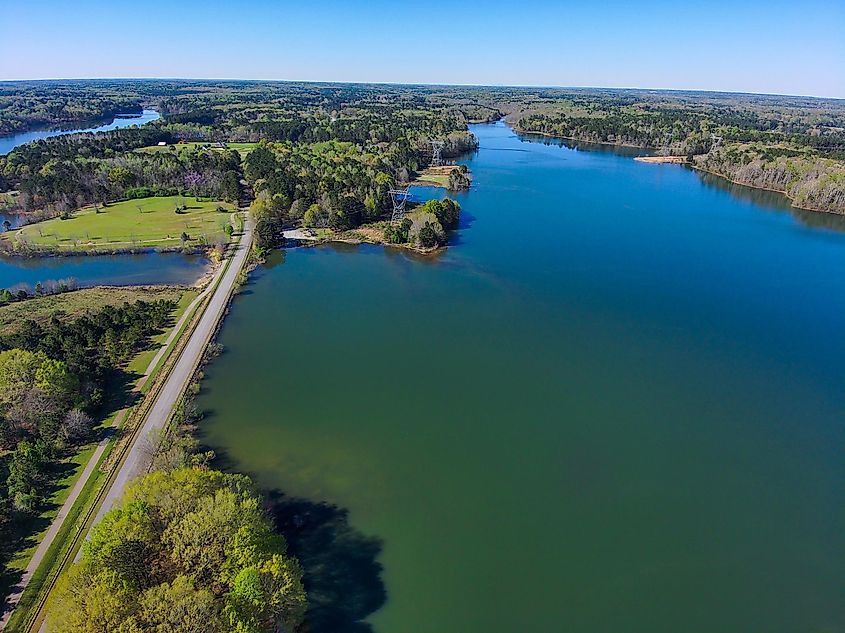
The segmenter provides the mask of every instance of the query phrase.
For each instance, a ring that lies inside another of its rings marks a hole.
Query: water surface
[[[17,146],[33,141],[56,136],[78,133],[93,133],[128,127],[135,125],[139,126],[160,118],[160,114],[153,110],[146,109],[139,115],[119,115],[115,117],[108,123],[96,123],[84,124],[80,127],[71,127],[52,129],[32,130],[11,135],[0,137],[0,155],[8,154]]]
[[[308,500],[290,506],[282,521],[307,570],[318,631],[362,631],[348,622],[362,616],[377,633],[648,632],[720,633],[833,631],[845,628],[845,491],[843,359],[845,355],[845,238],[840,225],[811,226],[780,197],[738,192],[679,166],[642,164],[611,151],[591,151],[523,140],[501,124],[474,127],[481,149],[467,162],[474,175],[473,191],[461,196],[463,226],[446,252],[428,259],[378,247],[296,248],[257,272],[226,320],[220,339],[227,350],[207,369],[199,405],[208,412],[201,431],[227,467],[252,473],[265,488]]]
[[[157,284],[189,285],[195,283],[208,270],[209,262],[202,256],[177,253],[156,253],[92,256],[44,257],[30,258],[0,257],[0,288],[34,287],[36,283],[72,279],[80,286],[109,285],[134,285]]]

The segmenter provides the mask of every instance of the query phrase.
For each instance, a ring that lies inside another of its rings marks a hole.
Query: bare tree
[[[76,441],[89,437],[93,431],[94,425],[94,420],[90,415],[79,409],[72,409],[66,413],[60,428],[60,432],[65,440],[72,441]]]

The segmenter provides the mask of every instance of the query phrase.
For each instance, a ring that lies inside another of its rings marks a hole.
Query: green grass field
[[[235,208],[229,203],[200,201],[191,197],[172,196],[127,200],[99,208],[99,214],[93,207],[76,211],[70,219],[57,218],[25,226],[20,231],[7,233],[20,245],[48,250],[71,251],[108,251],[121,249],[178,247],[182,244],[181,236],[184,231],[189,237],[187,245],[192,246],[212,243],[217,240],[227,241],[224,228],[230,221],[230,212]],[[176,213],[175,208],[182,203],[188,207],[184,212]],[[217,207],[224,207],[228,212],[222,213],[217,211]]]
[[[445,175],[436,175],[422,174],[409,184],[411,185],[430,186],[434,186],[448,188],[449,182],[449,176]]]
[[[135,151],[147,153],[172,152],[189,151],[194,151],[206,145],[210,151],[222,151],[222,148],[218,147],[213,143],[203,142],[190,142],[161,146],[155,145],[141,148]],[[257,143],[226,143],[227,148],[238,152],[243,159],[248,153],[254,149]]]
[[[87,314],[97,311],[106,306],[118,306],[126,302],[133,303],[137,301],[173,300],[179,302],[179,315],[184,308],[182,304],[187,298],[188,304],[196,295],[196,291],[166,286],[140,286],[136,287],[100,287],[86,288],[64,293],[29,299],[0,306],[0,335],[12,332],[22,321],[30,319],[42,324],[47,322],[56,314],[60,312],[66,314],[69,319],[75,319]]]

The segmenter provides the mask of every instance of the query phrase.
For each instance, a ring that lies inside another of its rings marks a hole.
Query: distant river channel
[[[14,148],[29,142],[55,136],[66,135],[78,133],[94,133],[133,126],[140,126],[160,118],[160,114],[156,110],[146,109],[139,115],[119,115],[115,117],[108,123],[97,122],[86,124],[82,127],[45,129],[22,132],[13,135],[0,137],[0,155],[5,155],[11,152]]]
[[[83,256],[29,258],[0,257],[0,288],[32,288],[36,283],[71,279],[82,287],[96,285],[193,284],[208,270],[208,260],[199,256],[187,256],[176,253],[150,253],[133,255]],[[49,129],[24,132],[0,138],[0,155],[5,155],[22,144],[54,136],[78,133],[93,133],[146,124],[161,118],[156,110],[146,109],[139,115],[120,115],[107,123],[98,122],[71,129]],[[21,222],[21,216],[0,214],[0,222],[7,220],[16,228]]]

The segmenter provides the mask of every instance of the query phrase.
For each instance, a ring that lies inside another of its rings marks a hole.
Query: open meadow
[[[215,201],[202,201],[192,197],[171,196],[127,200],[106,206],[90,207],[75,212],[68,218],[59,217],[26,226],[5,238],[14,240],[16,248],[78,252],[89,252],[144,248],[168,248],[203,245],[227,240],[225,228],[230,222],[230,214],[234,209],[233,205]]]

